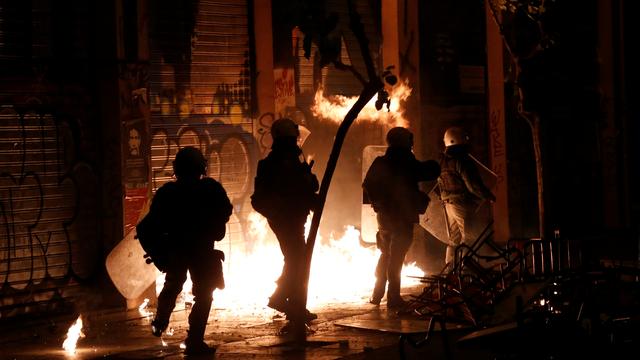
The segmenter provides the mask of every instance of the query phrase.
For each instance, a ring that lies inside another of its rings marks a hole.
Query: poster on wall
[[[124,172],[123,172],[125,187],[125,234],[132,230],[144,208],[148,193],[148,175],[149,173],[147,157],[147,151],[149,144],[149,137],[145,119],[137,119],[126,122],[123,131],[123,144]]]
[[[126,122],[123,134],[123,149],[125,173],[126,184],[133,184],[148,183],[148,175],[146,149],[148,145],[148,133],[146,123],[144,119],[138,119]]]
[[[125,234],[129,233],[136,225],[143,211],[150,193],[149,188],[149,179],[150,171],[149,167],[150,135],[149,127],[150,119],[150,114],[148,97],[149,69],[147,64],[128,63],[119,65],[119,80],[121,135],[122,163],[123,169],[122,173],[125,190],[124,212],[125,228]]]
[[[291,68],[274,68],[274,84],[275,112],[278,118],[283,116],[287,112],[287,108],[296,106],[294,70]]]

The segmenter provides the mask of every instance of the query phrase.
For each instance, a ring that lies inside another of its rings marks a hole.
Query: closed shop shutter
[[[4,2],[0,7],[0,230],[0,318],[65,309],[69,299],[78,295],[81,290],[80,280],[90,278],[100,266],[99,253],[101,237],[98,233],[99,182],[94,168],[97,142],[93,136],[97,133],[95,121],[88,121],[92,106],[88,82],[88,3],[38,2]]]
[[[248,2],[233,0],[202,0],[195,2],[151,2],[150,15],[151,75],[150,87],[151,101],[151,128],[152,134],[151,155],[153,191],[172,179],[172,162],[178,149],[187,146],[199,147],[208,159],[208,174],[222,183],[237,209],[251,209],[247,200],[253,179],[254,165],[257,161],[253,133],[253,120],[250,111],[251,97],[249,59],[249,33]],[[232,216],[232,223],[239,220]],[[242,216],[242,211],[233,214]]]
[[[331,64],[320,71],[314,63],[317,49],[313,44],[310,59],[305,59],[302,44],[302,33],[299,33],[299,38],[294,37],[294,43],[298,61],[296,65],[299,96],[298,101],[305,105],[315,92],[314,82],[320,82],[324,87],[324,95],[334,95],[357,96],[362,90],[362,86],[350,72],[337,70]],[[339,19],[336,32],[342,34],[341,43],[341,61],[346,64],[354,66],[366,79],[367,73],[357,40],[349,27],[348,2],[337,0],[329,0],[326,4],[325,14],[338,13]],[[369,48],[374,64],[379,67],[378,60],[379,50],[381,43],[380,31],[378,22],[379,10],[370,0],[356,0],[354,3],[359,14],[369,42]]]

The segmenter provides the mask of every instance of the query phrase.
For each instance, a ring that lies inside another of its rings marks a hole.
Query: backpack
[[[257,175],[254,180],[254,192],[250,197],[252,208],[267,219],[271,219],[278,215],[278,201],[274,195],[274,191],[271,178],[273,171],[272,159],[268,157],[259,161],[257,167]]]
[[[460,170],[459,161],[453,158],[448,158],[443,155],[440,163],[441,169],[437,182],[439,186],[441,198],[444,199],[448,198],[449,196],[464,195],[468,193],[466,185],[460,174]]]
[[[168,249],[169,237],[167,231],[163,229],[159,221],[158,222],[150,211],[137,225],[135,238],[138,239],[143,249],[146,253],[144,257],[147,264],[154,263],[158,270],[165,272],[168,265],[169,253]]]

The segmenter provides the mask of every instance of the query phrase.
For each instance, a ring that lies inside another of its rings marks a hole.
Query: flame
[[[265,306],[269,297],[275,289],[283,264],[283,257],[276,238],[268,226],[266,219],[256,212],[251,212],[248,217],[247,239],[242,242],[234,242],[226,238],[215,246],[225,251],[227,259],[224,265],[226,289],[214,291],[214,307],[218,318],[240,317],[249,315],[268,321],[277,313]],[[379,250],[360,246],[360,232],[353,226],[347,226],[341,235],[333,234],[326,241],[318,235],[314,252],[309,283],[308,308],[315,309],[337,303],[355,302],[364,304],[370,295],[375,281],[374,272],[379,255]],[[419,280],[407,278],[406,275],[424,276],[423,272],[413,264],[403,267],[403,286],[419,285]],[[184,306],[184,300],[189,298],[192,281],[188,280],[183,288],[183,295],[177,306]],[[165,276],[160,276],[157,282],[162,286]],[[311,216],[307,219],[306,230],[308,234]]]
[[[408,127],[409,122],[404,116],[404,109],[401,105],[411,94],[412,90],[408,84],[408,80],[400,82],[389,91],[389,99],[391,99],[391,103],[389,111],[384,107],[379,112],[375,107],[376,95],[369,101],[358,115],[357,120],[364,121],[381,122],[391,127],[399,126]],[[311,109],[314,116],[339,123],[343,121],[347,113],[357,101],[358,96],[349,97],[340,95],[336,95],[329,97],[325,97],[321,88],[316,91]]]
[[[69,328],[67,333],[66,338],[63,343],[63,348],[67,353],[71,355],[75,354],[77,342],[79,338],[85,336],[82,331],[83,323],[80,315],[70,328]]]
[[[150,300],[147,298],[145,298],[143,302],[138,308],[139,314],[144,317],[149,317],[153,315],[153,313],[152,312],[148,310],[148,305]]]
[[[360,245],[360,231],[349,224],[340,238],[332,233],[328,241],[324,241],[318,236],[317,242],[321,246],[316,246],[313,256],[309,284],[309,291],[308,304],[312,307],[318,307],[340,302],[356,302],[368,298],[371,294],[375,280],[374,272],[380,253],[378,249],[366,248]],[[423,272],[413,264],[403,267],[403,275],[413,275],[424,276]],[[416,281],[405,281],[405,285],[419,283]],[[308,235],[309,220],[306,226]]]

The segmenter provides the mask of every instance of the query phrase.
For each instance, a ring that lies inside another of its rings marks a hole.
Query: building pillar
[[[255,52],[255,74],[257,74],[255,81],[257,110],[255,115],[259,121],[256,124],[255,133],[256,139],[260,139],[266,130],[261,126],[268,125],[275,119],[274,76],[272,14],[272,0],[253,0]]]
[[[102,129],[102,163],[103,213],[103,229],[105,257],[134,230],[135,226],[145,213],[151,196],[150,175],[150,118],[148,90],[149,78],[149,65],[147,0],[126,1],[120,0],[112,3],[101,3],[95,7],[101,22],[97,25],[98,40],[96,44],[96,63],[97,105]],[[137,307],[144,297],[155,298],[155,284],[153,284],[137,299],[125,299],[127,308]]]
[[[493,205],[494,235],[496,241],[506,243],[510,237],[508,198],[508,180],[505,114],[504,82],[503,65],[503,41],[498,27],[494,19],[488,4],[485,2],[486,22],[487,56],[487,99],[490,159],[491,168],[497,175],[496,186],[494,190],[496,197],[496,201]]]

